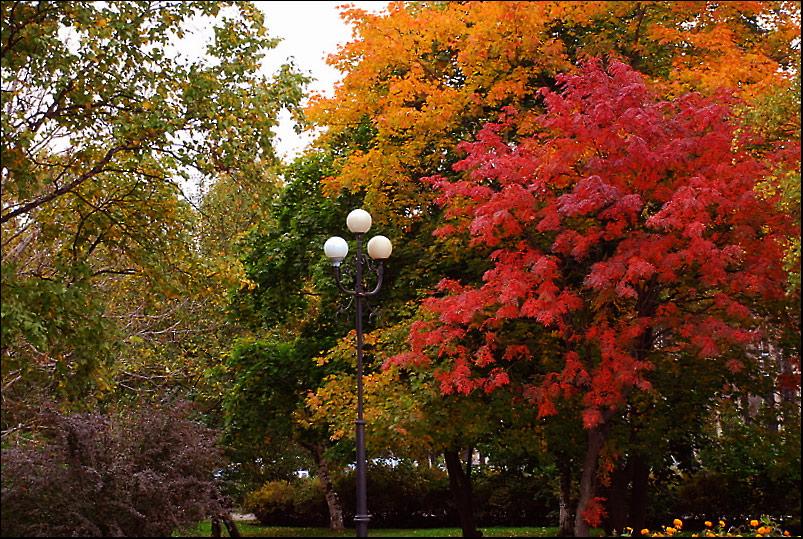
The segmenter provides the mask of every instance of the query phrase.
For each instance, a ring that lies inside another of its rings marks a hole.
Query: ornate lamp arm
[[[383,261],[380,260],[376,269],[377,281],[375,288],[372,291],[363,293],[360,295],[363,297],[371,297],[376,295],[379,291],[383,283],[384,265]]]
[[[347,289],[342,283],[342,278],[339,264],[334,266],[333,265],[336,283],[340,291],[352,296],[357,296],[357,291]]]
[[[342,283],[342,274],[339,265],[333,266],[336,283],[340,291],[352,296],[357,296],[365,298],[377,295],[381,288],[383,283],[384,269],[384,262],[380,260],[376,269],[377,281],[374,289],[369,292],[357,292],[354,290],[347,289]]]

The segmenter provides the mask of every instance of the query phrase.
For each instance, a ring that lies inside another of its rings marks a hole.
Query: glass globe
[[[326,240],[324,247],[324,253],[329,258],[333,265],[339,265],[341,261],[345,258],[349,250],[347,242],[342,237],[333,236]]]
[[[353,233],[366,233],[370,228],[372,223],[372,219],[370,215],[367,211],[360,209],[355,209],[348,214],[346,221],[348,229]]]
[[[391,242],[386,236],[378,235],[370,239],[367,245],[368,254],[371,258],[377,260],[383,260],[388,259],[392,251],[392,246]]]

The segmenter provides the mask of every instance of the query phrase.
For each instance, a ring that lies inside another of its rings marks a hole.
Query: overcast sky
[[[339,47],[352,39],[352,29],[339,16],[340,10],[336,7],[344,5],[344,1],[258,1],[254,3],[265,13],[265,24],[271,36],[281,38],[283,42],[266,54],[264,66],[266,74],[273,74],[278,67],[292,57],[297,67],[316,79],[308,88],[308,92],[322,92],[332,96],[335,82],[341,78],[341,73],[324,62],[328,55],[336,52]],[[293,132],[289,114],[283,114],[277,135],[276,148],[279,155],[289,160],[300,153],[309,142],[310,136],[298,136]],[[387,7],[388,1],[357,1],[350,4],[370,12],[381,12]]]

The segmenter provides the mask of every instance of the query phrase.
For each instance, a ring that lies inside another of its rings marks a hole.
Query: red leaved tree
[[[433,364],[443,393],[489,392],[511,381],[523,361],[537,366],[523,393],[537,405],[541,416],[557,415],[561,399],[578,403],[587,437],[575,524],[576,535],[588,535],[588,525],[597,525],[604,511],[595,493],[599,457],[611,423],[635,391],[651,391],[650,372],[677,354],[690,354],[725,372],[743,370],[749,347],[756,339],[764,305],[784,298],[783,237],[793,231],[791,222],[771,201],[756,196],[753,186],[783,159],[795,159],[789,151],[758,155],[756,140],[737,128],[729,113],[734,101],[724,94],[713,99],[690,93],[671,102],[659,100],[648,90],[639,74],[624,64],[613,62],[606,68],[597,60],[588,62],[578,75],[561,77],[562,93],[542,90],[547,112],[535,120],[535,135],[515,137],[519,115],[508,109],[498,123],[487,124],[474,142],[461,145],[467,156],[454,167],[461,179],[427,178],[439,190],[449,223],[438,231],[439,235],[468,238],[472,247],[493,249],[482,283],[441,282],[442,296],[425,301],[429,319],[416,323],[410,334],[411,351],[392,359],[398,363]]]

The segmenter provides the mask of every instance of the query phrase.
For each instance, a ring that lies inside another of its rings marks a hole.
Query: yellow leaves
[[[151,176],[158,177],[162,175],[162,171],[158,168],[151,166],[146,166],[142,168],[141,172],[146,175]]]
[[[257,284],[255,283],[251,280],[243,277],[239,279],[240,289],[243,290],[253,290],[257,288]]]

